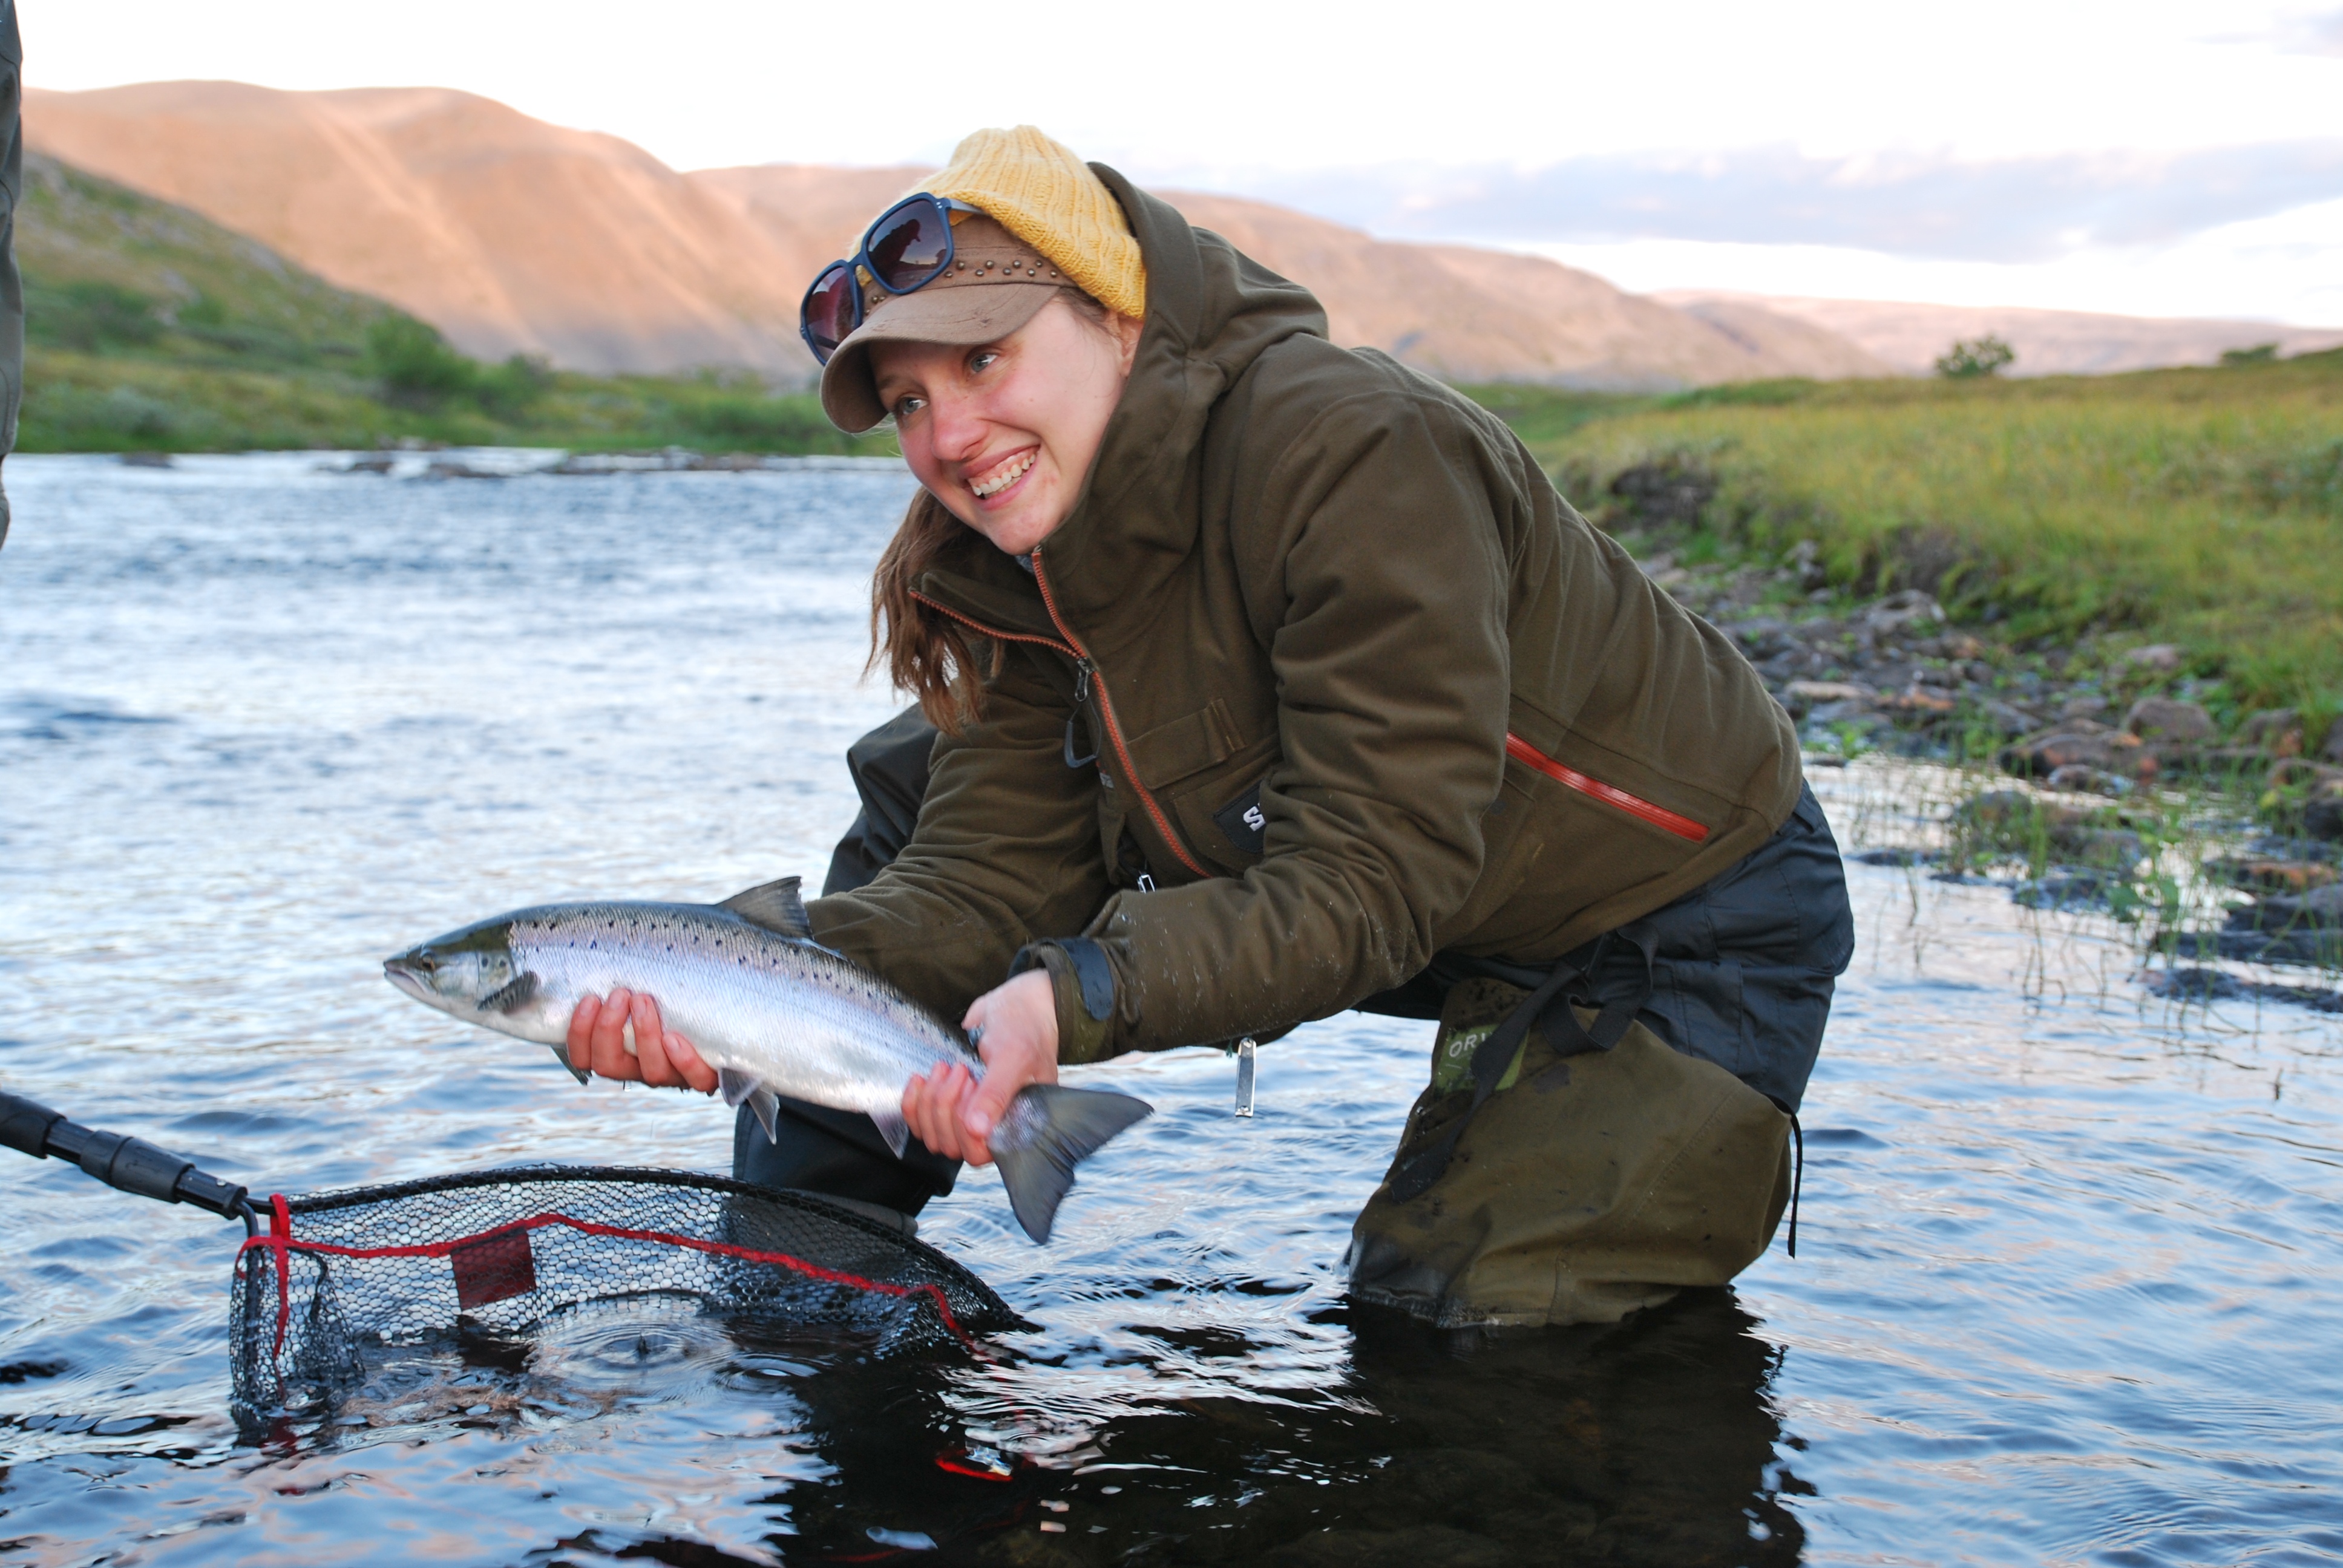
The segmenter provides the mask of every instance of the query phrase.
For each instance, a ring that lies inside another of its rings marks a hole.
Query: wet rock
[[[1695,523],[1718,488],[1714,476],[1696,467],[1676,460],[1637,465],[1620,472],[1608,488],[1633,523],[1649,528],[1662,528]]]
[[[2046,780],[2049,788],[2064,792],[2089,792],[2111,798],[2121,798],[2131,793],[2136,786],[2130,779],[2078,764],[2068,764],[2054,770]]]
[[[2330,726],[2318,753],[2319,758],[2323,760],[2343,765],[2343,717],[2338,717]]]
[[[2046,778],[2064,767],[2077,766],[2135,779],[2153,777],[2158,769],[2157,759],[2144,747],[2138,737],[2085,721],[2075,721],[2004,749],[1998,760],[2005,770],[2022,776]]]
[[[2230,886],[2256,891],[2299,893],[2331,886],[2343,879],[2343,870],[2319,860],[2245,857],[2208,861],[2207,870]]]
[[[2148,972],[2142,980],[2150,993],[2185,1003],[2249,998],[2295,1003],[2323,1012],[2343,1013],[2343,992],[2242,980],[2221,970],[2205,967],[2186,966]]]
[[[2051,847],[2060,859],[2078,865],[2098,867],[2127,872],[2137,868],[2147,856],[2146,845],[2139,835],[2126,829],[2097,828],[2071,828],[2056,830],[2051,834]]]
[[[2204,749],[2187,747],[2157,747],[2159,767],[2168,771],[2194,773],[2228,781],[2259,778],[2270,761],[2269,753],[2253,748],[2225,748]]]
[[[422,477],[429,480],[469,479],[478,480],[503,479],[511,476],[501,471],[476,467],[458,460],[447,459],[435,459],[428,465]]]
[[[1870,687],[1849,682],[1810,680],[1793,680],[1782,688],[1781,699],[1793,714],[1802,714],[1818,706],[1831,704],[1855,704],[1866,706],[1875,700],[1876,694]]]
[[[1882,711],[1907,719],[1925,719],[1940,718],[1954,711],[1958,703],[1950,696],[1916,684],[1906,691],[1880,699],[1876,705]]]
[[[2126,663],[2137,668],[2157,673],[2169,673],[2178,669],[2184,659],[2183,650],[2175,644],[2154,644],[2128,650],[2124,657]]]
[[[1981,852],[2032,858],[2042,856],[2058,862],[2127,871],[2137,865],[2147,852],[2141,836],[2123,828],[2107,825],[2099,813],[2054,802],[2023,790],[2002,790],[1973,798],[1956,808],[1951,817],[1956,831],[1972,855]]]
[[[119,460],[124,466],[152,468],[170,468],[176,466],[171,454],[160,451],[133,451],[123,453]]]
[[[2271,930],[2306,925],[2343,931],[2343,884],[2330,883],[2299,894],[2275,894],[2263,898],[2248,909],[2232,913],[2253,916],[2250,922],[2256,929]]]
[[[2298,710],[2290,708],[2257,712],[2245,719],[2237,731],[2236,740],[2239,748],[2281,757],[2300,755],[2304,749],[2304,727]]]
[[[2112,708],[2111,702],[2103,696],[2086,693],[2069,697],[2060,708],[2061,721],[2098,720]]]
[[[2332,787],[2314,798],[2305,806],[2302,819],[2304,831],[2312,838],[2329,841],[2343,840],[2343,787]]]
[[[2213,736],[2216,729],[2209,714],[2200,704],[2152,696],[2137,701],[2127,715],[2123,729],[2145,740],[2194,744]]]
[[[1942,857],[1935,850],[1903,848],[1873,849],[1857,853],[1852,857],[1857,862],[1867,865],[1906,869],[1933,863]]]
[[[1760,617],[1733,623],[1723,628],[1734,635],[1752,659],[1760,661],[1775,658],[1795,647],[1789,623],[1774,618]]]
[[[2106,908],[2118,890],[2128,885],[2124,877],[2110,869],[2061,868],[2020,883],[2012,890],[2012,900],[2025,908],[2050,911]]]
[[[2306,787],[2316,789],[2330,785],[2343,784],[2343,768],[2300,759],[2280,759],[2270,766],[2267,781],[2272,789]]]
[[[2041,727],[2037,717],[2010,703],[1996,699],[1986,699],[1977,704],[1976,714],[1995,734],[2003,739],[2014,739],[2035,731]]]
[[[1874,605],[1862,618],[1862,625],[1875,637],[1900,633],[1908,628],[1942,623],[1946,618],[1941,607],[1930,594],[1916,589],[1909,589],[1889,595]]]

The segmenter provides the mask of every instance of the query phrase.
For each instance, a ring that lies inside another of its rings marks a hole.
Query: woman
[[[1317,302],[1120,177],[1024,127],[971,136],[921,196],[881,216],[854,261],[828,269],[807,297],[826,411],[852,432],[890,417],[921,491],[877,569],[873,612],[889,672],[920,701],[851,759],[867,809],[810,914],[818,939],[877,970],[980,1040],[986,1078],[947,1068],[903,1099],[925,1157],[894,1162],[863,1121],[805,1107],[777,1151],[742,1134],[741,1173],[911,1213],[968,1160],[1018,1088],[1125,1051],[1262,1037],[1353,1006],[1440,1020],[1433,1080],[1353,1243],[1353,1293],[1448,1323],[1610,1321],[1688,1284],[1722,1284],[1766,1246],[1792,1191],[1787,1137],[1852,938],[1837,852],[1801,777],[1795,731],[1741,656],[1568,508],[1506,427],[1452,391],[1377,354],[1332,347]],[[574,1054],[615,1075],[697,1082],[689,1049],[662,1050],[654,1007],[621,994],[572,1021]],[[625,1018],[647,1047],[639,1064],[618,1044]]]

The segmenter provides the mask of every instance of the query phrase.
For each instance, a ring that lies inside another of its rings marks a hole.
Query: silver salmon
[[[981,1078],[984,1064],[957,1034],[879,978],[813,941],[795,877],[749,890],[719,905],[615,901],[540,906],[494,917],[414,947],[385,962],[386,978],[408,996],[465,1021],[547,1046],[583,1082],[587,1075],[568,1061],[567,1024],[578,1001],[621,987],[656,998],[663,1023],[686,1037],[718,1074],[727,1105],[749,1104],[769,1137],[776,1140],[777,1095],[870,1115],[900,1159],[910,1134],[900,1106],[908,1080],[955,1062]],[[1018,1221],[1035,1242],[1046,1241],[1077,1164],[1152,1108],[1122,1093],[1034,1084],[1019,1092],[988,1140]]]

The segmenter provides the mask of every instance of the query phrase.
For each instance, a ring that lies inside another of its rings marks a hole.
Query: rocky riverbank
[[[1991,769],[1996,775],[1946,813],[1942,849],[1871,850],[1862,859],[1927,867],[1947,878],[2006,869],[2017,900],[2039,908],[2080,905],[2161,915],[2170,957],[2343,967],[2343,718],[2320,723],[2289,709],[2237,713],[2222,702],[2218,683],[2193,677],[2179,648],[2165,645],[2026,647],[1993,639],[1990,628],[1956,628],[1932,596],[1912,589],[1863,598],[1831,589],[1805,549],[1786,560],[1684,562],[1664,551],[1642,560],[1653,580],[1734,638],[1801,727],[1811,765],[1835,766],[1875,749]],[[2272,998],[2343,1007],[2332,991],[2278,986]],[[2167,886],[2177,848],[2200,886],[2195,892]],[[2223,982],[2194,970],[2177,995],[2214,995]]]

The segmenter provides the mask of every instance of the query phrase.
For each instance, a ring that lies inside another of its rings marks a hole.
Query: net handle
[[[117,1190],[160,1201],[188,1204],[221,1216],[243,1219],[248,1236],[256,1232],[256,1221],[245,1187],[218,1179],[198,1169],[194,1161],[136,1138],[83,1126],[28,1098],[0,1091],[0,1144],[37,1159],[57,1158],[77,1164],[86,1173]]]

